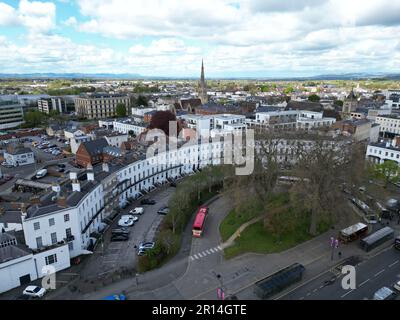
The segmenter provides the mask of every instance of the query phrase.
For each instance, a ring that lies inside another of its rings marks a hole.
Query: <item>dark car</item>
[[[60,167],[60,168],[57,169],[58,172],[61,173],[65,172],[65,169]]]
[[[172,187],[177,187],[177,184],[175,182],[171,182],[170,185]]]
[[[156,201],[152,199],[145,199],[141,200],[140,204],[143,205],[155,205],[156,203]]]
[[[66,166],[67,165],[61,163],[56,165],[60,168],[65,168]]]
[[[130,231],[128,228],[127,228],[121,227],[123,228],[116,228],[112,230],[112,236],[119,234],[122,234],[129,235]]]
[[[125,234],[113,234],[111,238],[111,241],[128,241],[129,239],[129,235]]]
[[[166,206],[161,208],[157,211],[158,214],[163,215],[167,215],[169,212],[169,207]]]

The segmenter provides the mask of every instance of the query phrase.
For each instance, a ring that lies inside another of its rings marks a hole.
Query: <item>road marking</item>
[[[318,289],[314,289],[313,292],[314,293],[318,291]]]
[[[343,298],[355,290],[353,289],[350,291],[349,291],[341,296],[341,298]]]
[[[320,288],[321,289],[325,286],[321,285]]]
[[[193,256],[190,256],[190,261],[194,261],[195,260]]]
[[[199,259],[198,258],[197,254],[195,254],[193,255],[195,259]]]
[[[201,253],[196,254],[201,258],[203,257]]]
[[[307,296],[310,296],[311,295],[310,291],[308,294],[307,292]]]
[[[385,271],[385,269],[382,269],[382,270],[375,274],[374,277],[376,277]]]
[[[217,252],[213,250],[215,249],[214,248],[212,248],[209,250],[213,253]]]
[[[218,250],[222,250],[222,247],[220,246],[217,247]]]
[[[360,288],[362,286],[369,281],[371,279],[368,279],[366,280],[360,284],[359,285]]]
[[[299,300],[304,300],[304,297],[300,297]]]
[[[211,254],[212,253],[208,250],[206,250],[207,254]]]
[[[398,260],[393,263],[388,266],[391,267],[395,265],[400,261]]]

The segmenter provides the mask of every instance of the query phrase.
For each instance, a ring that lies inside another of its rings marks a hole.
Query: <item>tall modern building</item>
[[[60,97],[51,97],[47,98],[42,98],[38,100],[38,110],[49,115],[50,111],[57,111],[60,113],[64,113],[68,110],[67,109],[66,103],[64,99]]]
[[[16,127],[20,125],[24,122],[23,115],[23,107],[19,103],[17,99],[8,98],[7,100],[0,99],[0,130],[2,130]]]
[[[75,108],[77,115],[89,119],[98,119],[114,117],[117,115],[116,110],[118,104],[124,104],[126,108],[126,114],[129,114],[130,106],[130,99],[128,95],[118,94],[103,94],[98,93],[92,94],[83,95],[79,97],[75,98]]]
[[[201,72],[201,76],[199,86],[199,96],[201,100],[202,104],[206,104],[208,102],[207,87],[205,80],[204,72],[204,68],[203,59],[202,61]]]

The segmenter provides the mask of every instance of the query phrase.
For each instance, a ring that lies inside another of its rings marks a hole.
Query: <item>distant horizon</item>
[[[31,73],[0,73],[0,79],[11,79],[15,78],[20,79],[50,79],[83,79],[106,80],[108,79],[125,80],[198,80],[201,76],[170,76],[166,75],[152,76],[134,73],[110,73],[104,72],[92,73],[70,72],[33,72]],[[400,73],[370,72],[361,72],[357,73],[334,73],[317,74],[305,76],[300,75],[286,76],[228,76],[206,76],[206,80],[268,80],[272,81],[277,80],[328,80],[345,80],[378,79],[383,79],[392,77],[396,78],[390,80],[400,80]]]

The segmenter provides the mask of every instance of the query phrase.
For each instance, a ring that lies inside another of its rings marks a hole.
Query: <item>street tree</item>
[[[118,105],[117,103],[116,109],[116,113],[117,117],[122,118],[122,117],[126,117],[127,113],[125,104],[121,103],[119,103]]]
[[[376,179],[381,180],[384,182],[384,186],[386,189],[390,182],[391,183],[396,183],[400,181],[400,168],[396,161],[388,160],[380,164],[371,165],[373,166],[370,169],[370,173],[372,177]]]

